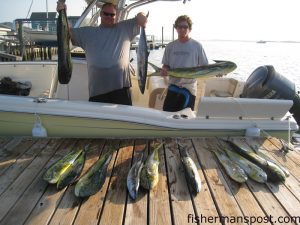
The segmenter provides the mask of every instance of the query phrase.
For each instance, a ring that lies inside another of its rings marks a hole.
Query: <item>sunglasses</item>
[[[179,25],[175,27],[178,29],[188,29],[190,27],[187,25]]]
[[[114,17],[116,14],[114,13],[107,13],[109,12],[102,11],[103,15],[106,16]]]

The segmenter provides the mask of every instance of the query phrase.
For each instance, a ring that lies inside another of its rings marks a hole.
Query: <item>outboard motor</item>
[[[254,70],[247,80],[244,87],[243,92],[240,97],[243,98],[253,98],[276,99],[282,99],[293,100],[294,103],[291,109],[289,110],[293,115],[299,126],[300,124],[300,98],[296,92],[295,84],[282,75],[275,71],[274,67],[270,65],[262,66]]]

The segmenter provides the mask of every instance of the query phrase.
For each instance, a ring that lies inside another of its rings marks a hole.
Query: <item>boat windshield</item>
[[[77,22],[74,27],[78,27],[93,26],[99,26],[100,24],[100,12],[102,4],[101,5],[97,4],[96,5],[97,1],[94,1],[90,3]]]

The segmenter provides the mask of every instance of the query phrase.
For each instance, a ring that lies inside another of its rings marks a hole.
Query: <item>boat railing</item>
[[[99,12],[101,8],[104,3],[104,1],[92,0],[88,0],[90,1],[85,1],[89,4],[88,5],[74,26],[75,27],[80,27],[88,25],[91,26],[95,25],[95,23],[97,20],[99,16]],[[127,5],[126,6],[127,1],[125,0],[119,0],[117,6],[119,12],[117,16],[117,21],[121,21],[127,18],[130,11],[135,8],[147,4],[155,2],[162,1],[163,0],[145,0],[131,1],[133,2]],[[169,1],[183,1],[181,0],[166,0]]]

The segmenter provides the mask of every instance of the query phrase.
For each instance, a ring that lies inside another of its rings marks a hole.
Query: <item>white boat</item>
[[[50,31],[38,30],[28,29],[24,29],[24,36],[25,40],[32,42],[43,42],[47,41],[56,42],[57,40],[57,38],[56,31]]]
[[[109,137],[181,137],[214,136],[267,135],[288,139],[298,128],[296,121],[289,115],[289,111],[293,104],[292,100],[239,98],[245,84],[232,78],[213,78],[205,80],[199,80],[195,111],[188,109],[173,113],[162,111],[162,105],[164,100],[166,84],[162,77],[152,77],[148,79],[144,96],[139,91],[137,78],[132,76],[133,106],[88,102],[88,80],[86,63],[85,59],[73,59],[73,69],[72,78],[68,85],[59,84],[57,76],[57,62],[6,62],[0,63],[1,72],[0,78],[8,76],[15,81],[30,81],[32,86],[29,96],[0,95],[0,136],[33,136],[68,137],[86,137],[90,138]],[[120,9],[120,20],[125,19],[129,11],[135,7],[159,0],[138,0],[125,6],[125,1],[117,1]],[[83,23],[87,24],[87,16],[96,4],[103,4],[96,0],[91,2],[76,25]],[[96,12],[90,21],[97,21],[95,16],[100,14]]]
[[[267,42],[263,40],[260,40],[255,43],[264,44]]]

